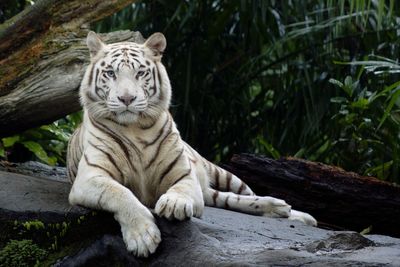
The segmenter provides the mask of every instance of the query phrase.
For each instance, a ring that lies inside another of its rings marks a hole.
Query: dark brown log
[[[78,87],[89,58],[85,43],[85,38],[89,30],[89,24],[112,14],[136,0],[112,0],[108,1],[96,0],[83,1],[79,0],[62,1],[58,0],[39,0],[33,5],[0,26],[0,137],[7,136],[30,128],[48,123],[80,109],[78,98]],[[128,31],[103,35],[104,42],[131,41],[139,40],[138,34]]]
[[[308,212],[317,218],[321,225],[327,224],[334,225],[351,230],[360,231],[372,226],[372,232],[400,237],[400,187],[371,177],[361,176],[352,172],[347,172],[340,168],[294,158],[283,158],[278,160],[247,154],[240,155],[234,155],[230,162],[223,166],[242,179],[259,195],[267,195],[284,199],[296,209]]]

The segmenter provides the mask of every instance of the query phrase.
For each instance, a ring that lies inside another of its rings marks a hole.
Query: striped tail
[[[219,191],[227,192],[231,192],[240,195],[246,195],[251,196],[255,195],[248,185],[247,185],[239,178],[233,174],[207,161],[205,165],[210,175],[210,181],[211,187]]]

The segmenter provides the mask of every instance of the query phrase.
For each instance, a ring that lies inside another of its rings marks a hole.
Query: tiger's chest
[[[136,129],[111,127],[106,124],[95,123],[87,128],[85,145],[92,160],[97,162],[111,173],[113,178],[131,190],[140,201],[147,206],[153,206],[157,200],[168,188],[160,185],[160,178],[173,154],[182,149],[183,144],[177,131],[172,127],[167,128],[163,127],[155,127],[146,131],[139,131]]]

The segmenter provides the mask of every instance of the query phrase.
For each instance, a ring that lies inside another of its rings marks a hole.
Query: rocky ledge
[[[1,252],[10,239],[31,239],[36,244],[47,251],[46,257],[41,259],[41,265],[70,266],[187,266],[349,266],[400,266],[400,239],[377,235],[362,235],[355,232],[333,231],[307,226],[299,222],[253,216],[214,208],[206,208],[203,217],[182,222],[171,222],[157,217],[157,223],[162,233],[163,240],[155,254],[147,259],[138,259],[127,253],[116,223],[111,215],[103,212],[96,212],[68,205],[67,198],[70,186],[63,175],[58,171],[57,177],[33,177],[42,175],[26,175],[0,171],[0,242],[0,263],[5,254]]]

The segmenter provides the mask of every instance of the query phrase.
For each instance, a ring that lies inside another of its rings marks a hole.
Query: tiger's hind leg
[[[206,205],[209,206],[234,210],[245,213],[270,217],[282,217],[287,218],[290,220],[298,220],[303,222],[306,224],[316,226],[317,222],[312,216],[306,213],[295,210],[291,210],[291,207],[283,200],[271,197],[256,196],[253,192],[241,179],[227,171],[205,160],[204,161],[204,165],[209,175],[209,179],[211,188],[206,188],[203,193]]]
[[[306,213],[294,210],[291,210],[291,206],[287,204],[284,200],[266,196],[263,197],[254,195],[249,196],[236,194],[231,192],[223,192],[209,188],[204,193],[205,204],[208,206],[233,210],[249,214],[270,217],[288,218],[290,220],[298,220],[303,222],[306,224],[316,226],[317,222],[312,216]]]
[[[214,189],[208,188],[204,194],[205,204],[208,206],[233,210],[249,214],[271,217],[280,217],[287,218],[290,216],[291,208],[286,202],[280,199],[275,198],[271,197],[262,197],[253,195],[249,196],[236,194],[231,192],[222,192]]]

